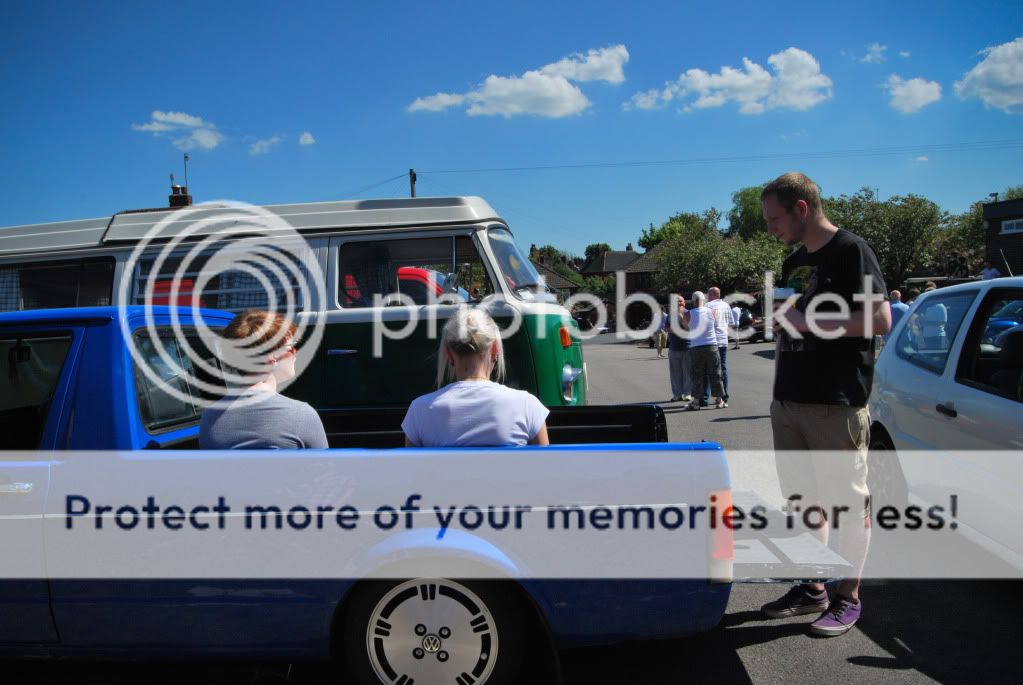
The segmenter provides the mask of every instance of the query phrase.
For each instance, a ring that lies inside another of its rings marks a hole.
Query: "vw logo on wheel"
[[[441,647],[441,639],[436,635],[430,634],[423,638],[422,645],[423,649],[428,653],[435,653],[439,651]]]

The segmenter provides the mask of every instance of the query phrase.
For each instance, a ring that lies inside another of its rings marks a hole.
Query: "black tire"
[[[875,511],[882,506],[895,506],[904,510],[908,503],[908,487],[894,447],[888,437],[882,432],[872,430],[869,447],[867,483],[871,496],[873,510]]]
[[[470,674],[462,680],[480,685],[507,685],[514,682],[523,658],[523,620],[511,587],[495,581],[457,581],[442,579],[418,579],[410,581],[369,581],[359,585],[347,606],[340,637],[350,678],[361,685],[405,683],[455,682],[460,673]],[[458,642],[453,654],[474,654],[460,665],[443,649],[447,640]]]

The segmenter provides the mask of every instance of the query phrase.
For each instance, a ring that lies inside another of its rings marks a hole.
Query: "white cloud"
[[[300,146],[307,146],[315,144],[315,139],[313,135],[309,132],[305,130],[300,136],[298,140]]]
[[[928,162],[929,158],[926,156],[919,156],[914,158],[914,161],[919,162]]]
[[[832,97],[831,79],[820,71],[820,65],[812,55],[797,48],[791,47],[768,57],[768,63],[775,73],[771,74],[768,70],[747,58],[743,58],[743,70],[724,65],[715,75],[698,68],[688,69],[675,81],[666,83],[663,90],[650,90],[635,94],[631,100],[623,105],[624,109],[654,109],[673,100],[696,94],[696,99],[683,107],[685,111],[718,107],[734,101],[738,104],[740,113],[754,115],[772,109],[807,110]]]
[[[438,93],[432,96],[418,98],[408,107],[408,111],[412,112],[421,111],[441,111],[450,107],[461,105],[467,99],[466,95],[442,93]]]
[[[899,51],[899,56],[903,58],[910,58],[911,56],[911,52],[909,51]]]
[[[971,97],[977,97],[988,107],[997,108],[1011,114],[1023,113],[1023,36],[1014,41],[980,51],[986,58],[964,75],[963,79],[955,83],[955,90],[958,97],[964,100]]]
[[[258,140],[251,144],[249,150],[249,155],[259,155],[268,153],[272,148],[280,144],[283,139],[280,135],[274,134],[271,138]]]
[[[489,75],[476,90],[461,94],[440,92],[430,96],[418,98],[407,107],[408,112],[427,111],[441,111],[449,108],[467,105],[466,113],[471,116],[498,115],[508,118],[523,115],[532,115],[557,118],[580,114],[592,104],[576,84],[602,80],[615,85],[624,81],[624,66],[630,55],[623,44],[597,50],[591,49],[585,54],[578,53],[518,76]]]
[[[214,149],[224,142],[225,137],[217,131],[214,123],[205,121],[200,117],[181,112],[165,112],[156,110],[151,113],[151,121],[144,124],[132,124],[132,130],[152,133],[156,136],[167,134],[173,134],[172,142],[178,149],[186,151],[195,149],[210,150]]]
[[[887,46],[878,43],[874,43],[867,46],[867,52],[860,60],[861,63],[874,64],[885,62],[887,58],[885,54],[887,50]]]
[[[584,55],[577,53],[552,64],[547,65],[541,68],[540,73],[551,76],[561,76],[570,80],[579,82],[604,81],[614,84],[625,82],[624,65],[629,61],[629,54],[624,45],[617,45],[599,50],[591,49]]]
[[[180,150],[187,151],[195,149],[208,150],[212,150],[218,147],[225,140],[224,136],[217,131],[210,129],[195,129],[186,137],[174,139],[173,143]]]
[[[918,78],[906,80],[894,74],[889,77],[886,87],[891,96],[890,105],[898,111],[904,114],[915,113],[924,107],[941,99],[941,85],[936,82]]]

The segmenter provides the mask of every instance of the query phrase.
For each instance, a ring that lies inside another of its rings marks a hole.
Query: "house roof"
[[[626,270],[628,266],[638,259],[640,255],[636,252],[632,250],[627,250],[623,251],[608,251],[589,261],[583,268],[581,272],[586,275],[612,273],[621,270]]]
[[[666,243],[662,241],[649,250],[644,253],[637,259],[630,264],[626,270],[629,273],[652,273],[660,271],[660,266],[657,255]]]
[[[532,260],[530,260],[549,287],[554,290],[573,290],[578,289],[578,285],[542,263]]]

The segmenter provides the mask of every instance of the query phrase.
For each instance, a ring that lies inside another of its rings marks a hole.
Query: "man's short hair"
[[[901,300],[901,292],[897,289],[893,289],[890,293],[890,299],[893,300]]]
[[[769,183],[763,189],[760,196],[761,202],[770,196],[774,196],[781,207],[787,211],[791,211],[799,200],[806,202],[811,216],[818,216],[823,214],[819,188],[815,182],[803,173],[797,172],[790,172],[780,176]]]
[[[706,295],[701,291],[694,291],[692,295],[692,299],[694,304],[698,302],[706,302]]]

